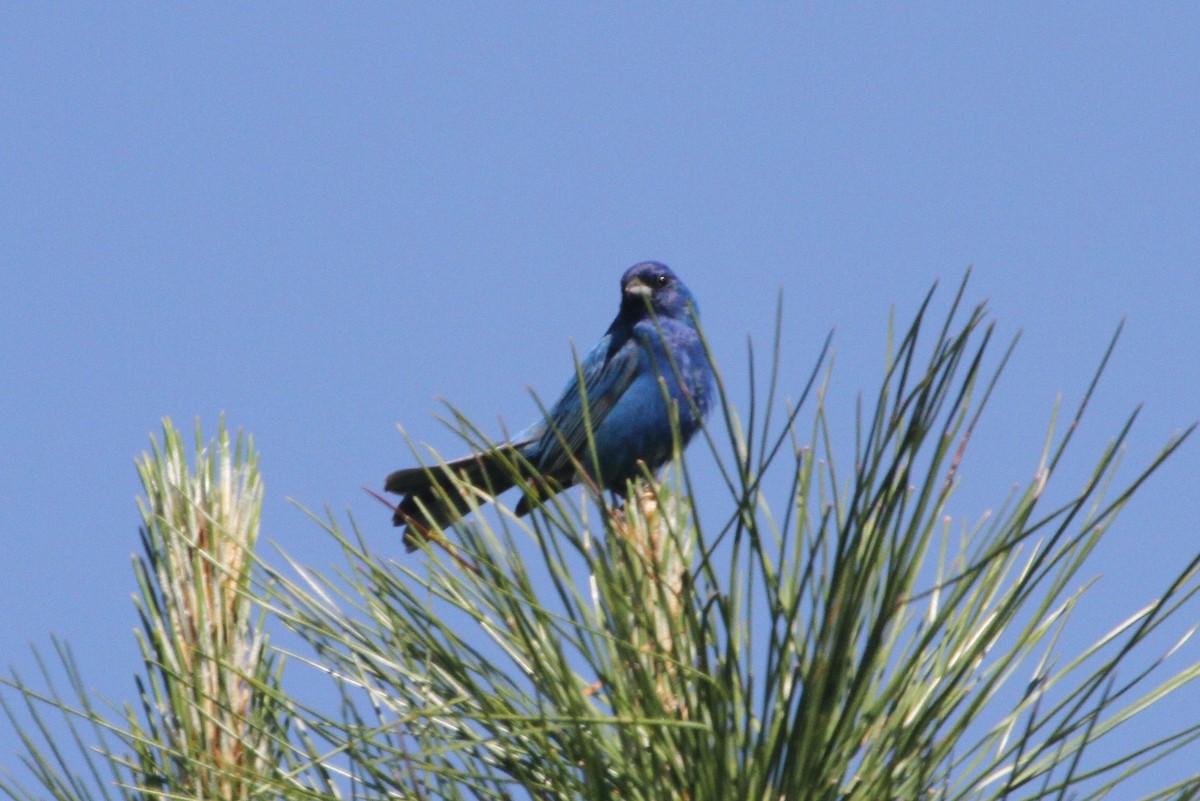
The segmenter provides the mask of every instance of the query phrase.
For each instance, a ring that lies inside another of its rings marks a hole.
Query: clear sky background
[[[448,451],[454,440],[430,415],[444,396],[486,427],[501,417],[516,430],[536,414],[526,387],[553,396],[571,371],[569,341],[589,348],[615,314],[621,271],[648,257],[670,263],[699,297],[707,332],[739,398],[745,397],[745,337],[766,346],[778,290],[785,296],[785,384],[797,393],[828,330],[837,327],[835,397],[849,415],[855,392],[879,380],[889,307],[906,320],[935,279],[950,290],[973,264],[969,301],[988,299],[1002,339],[1023,338],[965,466],[959,519],[974,519],[1032,475],[1056,396],[1075,404],[1120,319],[1128,326],[1059,488],[1065,496],[1136,405],[1145,403],[1122,473],[1129,477],[1175,432],[1200,416],[1200,7],[1189,4],[977,7],[772,4],[730,7],[501,5],[93,4],[6,4],[0,10],[0,662],[33,673],[30,641],[48,649],[50,631],[71,642],[91,684],[113,699],[132,698],[136,655],[130,555],[138,548],[135,459],[166,415],[188,430],[198,415],[211,435],[221,414],[256,438],[267,488],[263,534],[301,560],[324,566],[332,556],[321,532],[288,502],[353,510],[379,552],[403,552],[384,511],[358,488],[411,461],[394,426]],[[1134,500],[1083,577],[1103,576],[1078,622],[1084,643],[1133,612],[1200,548],[1200,442],[1190,442]],[[1147,729],[1200,719],[1200,695],[1151,712]],[[0,764],[14,767],[15,737],[0,725]],[[1200,763],[1196,747],[1174,766]]]

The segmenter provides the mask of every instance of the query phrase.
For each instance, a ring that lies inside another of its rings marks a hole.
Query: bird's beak
[[[639,278],[635,278],[630,281],[624,286],[623,291],[626,296],[638,296],[646,298],[650,297],[653,289]]]

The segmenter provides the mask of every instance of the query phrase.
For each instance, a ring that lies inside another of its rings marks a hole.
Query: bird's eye
[[[659,289],[666,287],[669,283],[669,278],[665,275],[654,276],[653,283],[654,288]]]

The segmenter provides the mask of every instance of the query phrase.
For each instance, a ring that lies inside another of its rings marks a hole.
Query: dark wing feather
[[[601,425],[636,377],[640,354],[636,341],[629,339],[610,352],[610,342],[606,337],[581,365],[589,412],[585,419],[577,375],[571,382],[550,412],[546,430],[536,445],[537,458],[533,460],[545,476],[565,480],[574,473],[575,459],[588,468],[589,460],[587,449],[589,419],[593,434]]]

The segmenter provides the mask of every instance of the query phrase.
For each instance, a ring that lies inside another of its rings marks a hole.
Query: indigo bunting
[[[385,491],[404,496],[393,514],[394,525],[408,527],[403,536],[409,551],[417,548],[417,537],[428,538],[431,526],[445,527],[472,508],[466,497],[443,472],[451,469],[462,481],[496,495],[514,485],[514,469],[527,479],[535,496],[524,496],[515,511],[524,515],[539,498],[561,491],[580,480],[580,470],[596,486],[624,496],[628,480],[642,476],[642,465],[652,473],[671,458],[674,446],[670,407],[677,409],[679,445],[682,449],[700,428],[711,404],[713,373],[696,327],[697,305],[689,290],[665,264],[649,261],[632,266],[621,278],[621,303],[615,319],[597,345],[581,360],[579,367],[545,417],[503,445],[437,466],[403,469],[386,476]],[[590,448],[583,404],[585,394],[592,435]]]

